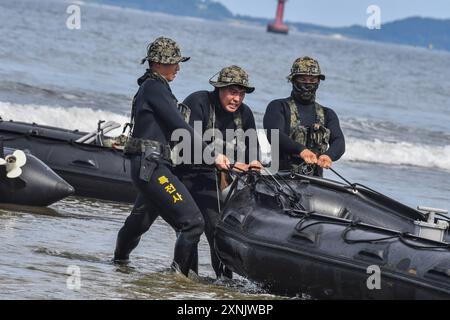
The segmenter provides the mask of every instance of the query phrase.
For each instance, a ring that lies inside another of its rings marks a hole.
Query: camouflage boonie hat
[[[290,75],[288,76],[288,80],[291,81],[295,76],[299,75],[318,76],[320,80],[325,80],[325,75],[321,74],[321,70],[318,61],[310,57],[306,56],[305,57],[301,57],[295,60],[292,66]]]
[[[212,78],[209,81],[210,84],[216,88],[220,88],[235,85],[243,87],[246,89],[246,93],[251,93],[256,89],[250,85],[249,81],[249,77],[247,73],[241,68],[238,66],[234,65],[232,66],[226,67],[221,70],[218,77],[217,81],[213,81]]]
[[[148,45],[147,50],[147,57],[142,59],[141,64],[147,61],[165,64],[176,64],[182,62],[188,61],[191,57],[185,57],[181,56],[181,52],[180,48],[176,42],[171,39],[163,37],[160,37]]]

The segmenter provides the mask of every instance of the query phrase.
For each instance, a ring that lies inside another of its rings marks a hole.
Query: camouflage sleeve
[[[271,131],[278,129],[279,131],[279,140],[280,152],[283,154],[289,154],[289,155],[301,153],[306,147],[296,142],[289,137],[289,126],[288,117],[286,116],[286,112],[291,112],[288,110],[287,104],[285,105],[279,100],[275,100],[270,103],[267,108],[264,117],[263,121],[264,127],[267,131],[267,136],[270,143],[272,144],[271,137]]]
[[[326,121],[325,125],[331,132],[330,136],[329,149],[324,153],[327,155],[334,161],[339,160],[345,152],[345,140],[344,135],[341,129],[339,120],[337,114],[332,110],[326,107]]]

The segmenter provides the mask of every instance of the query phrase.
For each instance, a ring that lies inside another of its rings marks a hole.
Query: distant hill
[[[428,47],[432,46],[435,49],[445,50],[450,51],[450,19],[446,20],[442,20],[429,18],[413,17],[383,24],[380,30],[369,30],[368,28],[360,26],[355,26],[339,28],[330,28],[307,24],[297,23],[292,23],[299,31],[310,32],[315,32],[321,34],[340,34],[348,37],[375,41],[409,45],[421,47]]]
[[[328,35],[335,34],[339,34],[351,38],[416,46],[450,51],[450,19],[446,20],[416,17],[413,17],[383,24],[381,30],[371,30],[362,26],[355,26],[335,28],[297,22],[287,22],[287,24],[302,32],[322,34]],[[222,4],[212,0],[90,0],[96,2],[119,6],[166,13],[174,15],[196,17],[214,20],[239,20],[250,23],[260,24],[265,26],[271,19],[249,17],[249,16],[234,15]]]
[[[233,18],[233,14],[223,5],[221,3],[210,0],[91,0],[94,2],[118,6],[165,13],[182,16],[187,16],[219,20]]]

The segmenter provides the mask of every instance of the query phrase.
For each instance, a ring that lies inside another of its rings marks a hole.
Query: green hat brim
[[[297,73],[295,74],[291,74],[286,78],[290,81],[292,81],[293,78],[300,75],[308,75],[306,74],[301,73]],[[323,81],[327,78],[326,77],[324,74],[320,74],[319,76],[318,74],[319,79]]]
[[[243,88],[246,90],[246,93],[252,93],[255,91],[255,87],[250,86],[239,83],[218,82],[210,80],[209,83],[216,88],[222,88],[235,85]]]
[[[171,64],[176,64],[182,62],[186,62],[186,61],[190,60],[191,57],[179,57],[172,63],[168,63]],[[157,63],[161,63],[158,61],[151,60],[151,58],[150,57],[146,57],[141,60],[141,64],[145,63],[145,61],[153,62]]]
[[[189,60],[190,60],[191,57],[181,57],[180,61],[178,62],[185,62]]]

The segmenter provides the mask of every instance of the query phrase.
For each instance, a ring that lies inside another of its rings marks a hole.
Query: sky
[[[336,0],[288,0],[286,4],[285,19],[294,22],[304,22],[318,24],[326,26],[347,26],[355,24],[365,25],[368,18],[367,8],[371,5],[375,5],[379,6],[381,15],[381,22],[387,22],[413,16],[417,16],[430,17],[444,19],[450,19],[450,0]],[[225,5],[228,9],[234,13],[259,17],[274,18],[277,4],[277,0],[215,0]]]

